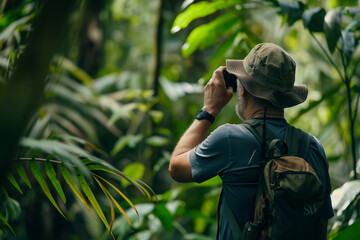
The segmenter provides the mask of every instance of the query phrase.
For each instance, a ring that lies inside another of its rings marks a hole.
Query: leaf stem
[[[319,41],[310,30],[310,34],[315,41],[321,49],[330,63],[331,63],[338,73],[342,81],[345,82],[345,80],[340,70],[330,57],[326,50],[324,48]]]

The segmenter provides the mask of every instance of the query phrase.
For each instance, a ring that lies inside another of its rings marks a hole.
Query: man
[[[174,180],[181,182],[189,182],[194,181],[200,183],[218,175],[222,178],[223,196],[227,201],[232,210],[237,221],[241,227],[252,218],[260,170],[261,146],[254,135],[243,125],[226,124],[219,127],[206,138],[211,125],[223,108],[231,100],[233,93],[231,87],[227,90],[222,72],[226,69],[230,73],[235,74],[237,78],[237,88],[236,95],[237,99],[236,112],[243,121],[253,118],[264,118],[264,110],[266,106],[267,129],[271,131],[275,137],[283,140],[287,123],[284,117],[284,108],[292,107],[305,101],[308,93],[307,87],[303,85],[294,86],[296,64],[289,54],[277,45],[269,43],[263,43],[255,46],[244,60],[227,60],[226,67],[220,67],[214,71],[212,78],[204,88],[204,106],[198,113],[196,119],[181,138],[173,152],[170,162],[169,171]],[[325,187],[326,201],[322,211],[324,232],[326,231],[327,219],[333,216],[330,195],[331,189],[328,171],[328,163],[323,149],[320,143],[315,137],[311,136],[308,151],[305,159],[314,169]],[[222,210],[219,228],[219,239],[233,239],[226,213]]]

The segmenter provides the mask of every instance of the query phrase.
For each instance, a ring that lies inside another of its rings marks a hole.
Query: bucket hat
[[[252,95],[259,98],[267,100],[277,107],[282,108],[292,107],[305,101],[307,97],[308,91],[307,87],[303,85],[294,86],[296,64],[292,57],[282,48],[272,43],[260,43],[253,48],[246,57],[242,60],[226,59],[226,67],[228,72],[236,75],[247,91]]]

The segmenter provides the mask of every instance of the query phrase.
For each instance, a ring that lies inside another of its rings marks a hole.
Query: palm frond
[[[66,219],[67,218],[54,198],[54,194],[58,195],[66,205],[67,199],[64,188],[60,182],[67,182],[67,189],[70,189],[74,195],[86,208],[91,214],[99,226],[98,217],[112,236],[112,228],[115,217],[115,205],[119,212],[123,215],[127,222],[132,227],[132,223],[123,208],[111,193],[107,187],[113,190],[121,196],[131,207],[139,218],[139,214],[135,206],[125,194],[105,177],[99,174],[110,174],[115,177],[120,181],[127,181],[134,186],[145,196],[151,201],[151,195],[149,192],[150,187],[144,187],[144,183],[140,183],[133,180],[107,162],[91,153],[102,154],[107,154],[92,144],[78,137],[65,135],[60,135],[46,139],[39,140],[30,138],[23,138],[21,145],[27,149],[24,153],[31,156],[26,156],[19,158],[16,167],[17,176],[9,172],[8,179],[12,186],[22,193],[20,181],[22,180],[29,188],[35,183],[30,181],[29,176],[25,167],[29,164],[29,171],[35,179],[48,199],[61,215]],[[109,203],[110,211],[110,220],[106,217],[99,201],[99,197],[91,187],[93,179],[102,191]],[[65,181],[60,181],[60,176]],[[58,175],[56,169],[60,170]],[[54,191],[49,188],[52,186]]]

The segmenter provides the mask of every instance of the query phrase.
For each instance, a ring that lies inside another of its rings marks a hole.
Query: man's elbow
[[[179,163],[179,161],[171,159],[169,166],[169,172],[171,176],[175,181],[180,182],[191,182],[193,181],[191,173],[191,168],[186,166],[183,166],[183,164]]]
[[[170,162],[169,169],[170,176],[176,181],[181,182],[180,179],[179,168],[175,165],[177,164],[173,164],[172,162]]]

